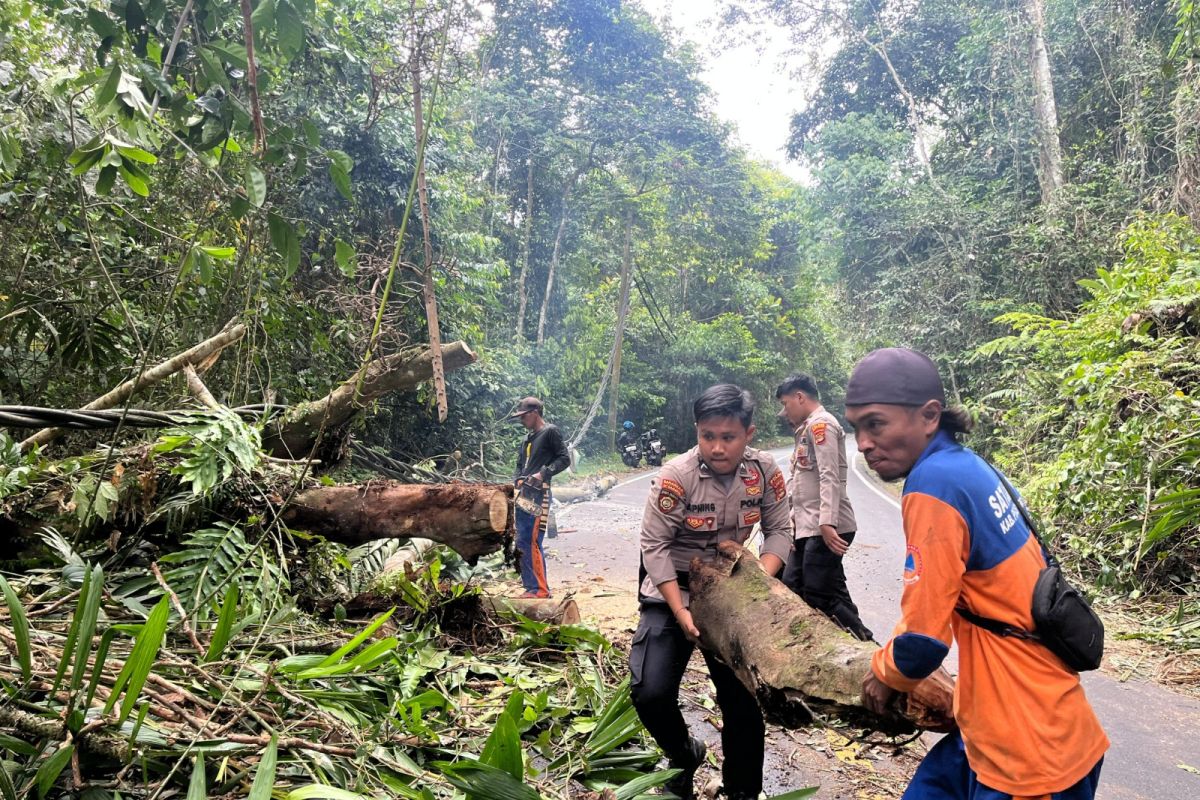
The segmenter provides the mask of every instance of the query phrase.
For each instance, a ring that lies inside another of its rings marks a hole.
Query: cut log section
[[[405,484],[393,481],[377,481],[359,486],[318,487],[300,492],[283,511],[283,520],[290,526],[323,536],[329,540],[352,545],[383,538],[425,538],[447,545],[472,563],[480,556],[500,551],[513,530],[513,486],[506,484]]]
[[[767,718],[785,727],[800,727],[811,723],[815,715],[839,718],[849,726],[874,729],[889,734],[907,733],[919,728],[940,731],[953,730],[953,679],[941,668],[920,684],[914,692],[893,699],[894,715],[879,717],[861,705],[861,686],[877,644],[857,640],[789,590],[783,583],[767,575],[754,555],[735,542],[720,542],[717,558],[692,560],[690,572],[690,609],[701,636],[702,645],[719,656],[757,698]]]
[[[574,599],[570,598],[559,600],[547,598],[512,598],[488,596],[481,599],[484,607],[493,612],[514,612],[532,620],[560,625],[580,624],[581,617],[578,605]]]

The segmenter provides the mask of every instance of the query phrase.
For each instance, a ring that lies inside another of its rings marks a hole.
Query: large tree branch
[[[305,457],[318,443],[318,434],[323,430],[334,430],[345,424],[356,413],[389,392],[414,388],[434,376],[433,355],[428,349],[418,352],[410,350],[377,359],[364,366],[323,399],[293,407],[264,437],[264,448],[279,457]],[[447,373],[467,366],[478,358],[464,342],[453,342],[442,349],[443,368]]]
[[[201,362],[242,338],[248,328],[243,324],[236,324],[213,337],[147,370],[137,377],[122,384],[84,406],[81,410],[96,410],[114,408],[136,393],[182,370],[185,366]],[[65,430],[60,428],[47,428],[41,430],[21,442],[20,446],[24,452],[36,445],[43,446],[57,438]]]

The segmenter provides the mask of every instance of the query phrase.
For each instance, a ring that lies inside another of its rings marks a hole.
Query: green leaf
[[[274,24],[276,9],[275,0],[260,0],[251,15],[251,25],[256,34],[260,35],[271,28]]]
[[[204,285],[210,285],[214,276],[213,263],[211,258],[199,248],[193,248],[193,259],[195,264],[198,269],[200,282]],[[194,493],[200,493],[195,491],[195,484],[193,484],[193,489]]]
[[[117,145],[117,149],[121,155],[133,161],[149,164],[153,164],[157,162],[157,157],[150,153],[142,149],[135,146]]]
[[[118,725],[126,720],[132,709],[151,669],[165,637],[169,615],[169,600],[165,595],[154,607],[137,637],[132,651],[115,682],[110,696],[105,706],[104,714],[110,713],[123,689],[124,695],[118,719]]]
[[[90,585],[94,574],[92,570],[85,568],[79,597],[67,633],[62,652],[56,671],[52,692],[57,691],[79,644],[81,629],[85,626],[84,617],[84,608],[88,599]],[[90,483],[83,481],[76,487],[72,500],[78,504],[86,501],[83,497],[89,497],[95,486],[94,480]],[[87,647],[91,648],[89,640]]]
[[[17,800],[17,794],[11,778],[5,768],[0,763],[0,797],[3,800]]]
[[[306,141],[310,147],[318,147],[320,144],[320,130],[309,120],[307,119],[302,122],[302,126],[305,136]]]
[[[348,202],[353,200],[350,174],[354,166],[353,158],[341,150],[332,150],[328,152],[331,161],[329,172],[336,189]]]
[[[512,777],[509,773],[491,766],[471,761],[461,761],[452,764],[445,762],[432,762],[430,766],[439,769],[452,785],[466,793],[470,800],[541,800],[541,796],[531,787]]]
[[[118,167],[111,166],[106,166],[101,169],[95,185],[95,191],[100,195],[105,196],[110,194],[118,173]]]
[[[332,163],[344,171],[348,174],[353,170],[355,162],[351,156],[343,151],[337,150],[330,150],[328,153]]]
[[[222,654],[232,635],[233,625],[236,619],[240,592],[237,584],[232,584],[226,591],[206,656],[204,661],[212,661]]]
[[[144,177],[140,175],[130,166],[131,162],[123,160],[118,169],[121,176],[133,192],[143,197],[147,197],[149,194],[148,184]]]
[[[98,36],[102,39],[111,36],[115,36],[119,33],[119,29],[115,22],[106,13],[94,8],[87,9],[87,17],[89,25]]]
[[[285,800],[371,800],[367,796],[354,792],[321,784],[309,784],[290,791],[285,797]]]
[[[616,800],[633,800],[651,789],[662,785],[682,771],[677,769],[670,769],[657,771],[637,777],[618,787],[615,791]]]
[[[337,238],[335,242],[335,262],[339,270],[348,278],[353,278],[356,272],[357,265],[356,260],[357,256],[356,251],[352,246]]]
[[[208,246],[200,246],[199,249],[211,257],[226,260],[234,257],[237,251],[235,247],[229,246],[222,247]]]
[[[93,639],[104,589],[103,571],[100,565],[95,565],[89,572],[81,592],[80,602],[75,621],[80,624],[76,646],[76,660],[70,683],[70,690],[73,694],[81,687],[86,670],[88,658],[91,653]],[[100,486],[111,484],[106,481]]]
[[[296,237],[291,224],[275,213],[271,211],[268,215],[268,226],[272,245],[279,255],[286,257],[288,252],[288,239]]]
[[[12,630],[17,646],[17,655],[24,680],[28,682],[31,678],[31,650],[28,619],[23,607],[12,586],[0,575],[0,589],[3,593],[9,612]]]
[[[340,662],[344,656],[354,650],[374,633],[397,610],[395,606],[379,616],[358,634],[336,651],[325,658],[318,666],[329,666]]]
[[[256,208],[261,208],[266,198],[267,190],[266,179],[262,172],[253,164],[247,164],[245,179],[245,188],[248,201]]]
[[[185,800],[207,800],[207,790],[205,769],[203,755],[197,754],[194,760],[193,771],[191,777],[187,794]]]
[[[105,156],[107,151],[105,149],[83,152],[72,171],[73,176],[78,176],[85,173],[102,160]]]
[[[812,787],[789,791],[785,793],[771,796],[768,800],[804,800],[815,795],[819,787]]]
[[[38,798],[44,798],[47,794],[59,776],[69,763],[74,750],[73,744],[64,744],[42,763],[37,772],[35,780]]]
[[[299,265],[301,257],[300,245],[298,237],[293,230],[287,241],[286,266],[286,277],[290,278],[296,271]]]
[[[280,48],[289,58],[299,52],[304,47],[305,31],[303,21],[295,6],[288,0],[278,0],[275,11],[275,18],[277,38]]]
[[[110,68],[107,77],[102,84],[95,96],[95,104],[97,108],[103,109],[111,103],[116,97],[122,74],[120,67],[116,62]]]
[[[229,65],[243,69],[246,69],[248,65],[247,53],[244,45],[239,43],[214,41],[207,44],[206,46],[218,53]]]
[[[275,780],[277,757],[277,738],[273,735],[265,750],[256,772],[247,800],[270,800]]]
[[[507,712],[499,717],[496,726],[488,737],[479,758],[480,762],[504,771],[517,780],[524,780],[524,759],[518,730],[514,721]]]

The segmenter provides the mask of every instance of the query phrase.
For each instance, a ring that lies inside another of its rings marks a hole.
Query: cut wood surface
[[[581,620],[580,610],[575,600],[571,598],[558,599],[548,598],[513,598],[488,596],[483,598],[484,606],[494,612],[514,612],[536,621],[562,625],[578,624]]]
[[[848,725],[897,734],[920,728],[944,732],[953,729],[953,679],[941,668],[920,684],[914,692],[893,699],[894,715],[879,717],[861,705],[861,682],[870,669],[870,660],[878,645],[857,640],[765,572],[753,554],[734,542],[721,542],[716,558],[692,560],[690,574],[690,609],[701,634],[701,644],[719,656],[754,694],[768,719],[789,728],[808,725],[815,715],[840,719]]]
[[[508,484],[406,484],[394,481],[374,481],[363,485],[323,486],[306,490],[298,494],[283,512],[283,519],[290,526],[318,534],[332,541],[354,545],[381,538],[425,538],[447,545],[472,562],[480,556],[499,551],[513,528],[513,487]]]
[[[411,349],[371,361],[324,398],[294,407],[264,435],[264,448],[276,457],[305,458],[314,447],[320,431],[333,432],[350,420],[355,413],[389,392],[412,389],[434,377],[434,354],[428,349],[418,351]],[[451,372],[473,363],[478,356],[462,341],[442,346],[442,365],[445,372]]]

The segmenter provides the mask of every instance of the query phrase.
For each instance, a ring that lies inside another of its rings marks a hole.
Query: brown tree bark
[[[616,450],[616,433],[619,408],[619,397],[621,382],[621,368],[624,330],[626,325],[630,294],[632,251],[632,207],[626,210],[624,245],[620,279],[620,290],[618,302],[618,315],[614,338],[610,392],[608,431],[608,453]]]
[[[375,481],[359,486],[317,487],[300,492],[283,511],[282,519],[289,525],[343,544],[355,545],[381,538],[425,538],[447,545],[472,562],[480,556],[499,551],[513,530],[513,486],[506,484],[404,484],[393,481]]]
[[[515,332],[515,341],[520,342],[524,337],[524,323],[528,299],[528,288],[527,284],[532,231],[534,195],[534,162],[532,151],[527,161],[525,214],[522,229],[522,238],[520,260],[520,270],[517,289],[519,298]]]
[[[894,715],[879,717],[863,707],[860,700],[862,679],[870,670],[870,660],[878,645],[856,640],[821,613],[813,609],[780,582],[767,575],[754,555],[734,542],[722,542],[717,557],[707,560],[693,559],[690,575],[690,609],[701,634],[701,643],[728,664],[757,699],[767,718],[788,728],[808,725],[816,714],[842,719],[846,724],[894,734],[921,728],[938,731],[953,730],[953,679],[940,668],[908,695],[898,695],[893,702]]]
[[[422,293],[426,314],[431,357],[432,375],[435,391],[439,422],[445,422],[448,414],[448,406],[438,310],[433,277],[434,263],[431,236],[431,220],[428,203],[425,162],[423,157],[416,166],[418,206],[421,219],[423,239]],[[409,65],[412,80],[415,135],[423,153],[427,139],[425,127],[421,75],[422,46],[420,37],[411,54]]]
[[[1030,63],[1035,99],[1034,110],[1039,146],[1039,178],[1044,206],[1053,205],[1065,183],[1062,151],[1059,137],[1057,112],[1053,81],[1045,35],[1045,0],[1023,0],[1023,9],[1030,26]]]
[[[318,435],[323,429],[327,432],[335,431],[347,422],[355,413],[389,392],[400,390],[410,390],[433,377],[433,356],[430,350],[418,351],[409,350],[375,360],[361,369],[323,399],[293,407],[264,437],[264,448],[276,457],[305,458],[318,445]],[[443,368],[447,373],[469,365],[478,358],[464,342],[453,342],[442,349]]]

